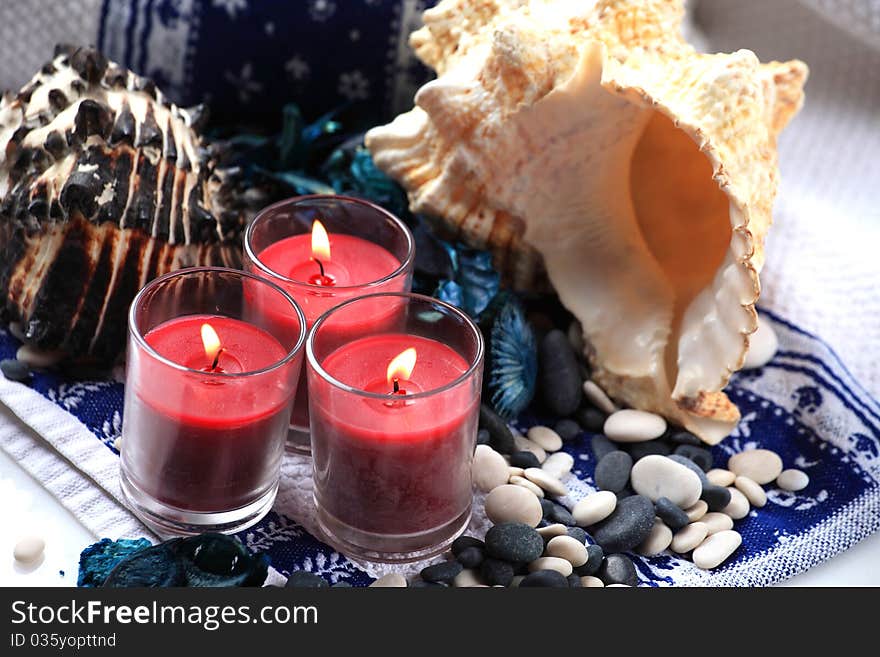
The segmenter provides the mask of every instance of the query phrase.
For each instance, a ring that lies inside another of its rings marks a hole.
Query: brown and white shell
[[[680,36],[683,0],[601,0],[590,2],[555,0],[444,0],[424,14],[424,27],[411,35],[411,46],[439,76],[417,92],[414,109],[366,135],[375,163],[406,187],[413,211],[436,217],[444,228],[473,244],[491,249],[497,265],[517,289],[533,288],[545,272],[563,303],[582,322],[596,381],[623,404],[660,413],[713,443],[727,435],[739,418],[738,410],[722,391],[732,372],[740,368],[758,318],[755,311],[764,244],[778,179],[776,136],[801,106],[807,67],[800,61],[762,63],[747,49],[728,54],[699,54]]]
[[[171,104],[151,82],[109,61],[92,48],[58,48],[55,57],[16,95],[6,94],[0,102],[0,282],[5,318],[21,322],[27,341],[41,348],[62,349],[72,354],[111,358],[124,346],[127,308],[134,295],[150,279],[177,268],[199,265],[239,266],[242,220],[228,189],[197,132],[197,113]]]

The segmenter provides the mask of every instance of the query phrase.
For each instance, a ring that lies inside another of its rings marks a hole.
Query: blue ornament
[[[115,541],[105,538],[85,548],[80,554],[77,587],[98,587],[102,585],[109,574],[119,562],[135,553],[150,547],[151,543],[147,538],[133,539],[122,539]]]
[[[499,414],[508,419],[515,417],[526,408],[534,397],[537,371],[537,350],[535,336],[523,313],[521,306],[516,300],[510,299],[504,305],[496,318],[491,331],[491,340],[489,374],[489,389],[491,403]]]
[[[486,310],[499,291],[500,285],[500,277],[493,267],[490,252],[465,247],[459,244],[453,245],[446,244],[454,272],[453,280],[441,281],[435,294],[439,298],[458,307],[472,317],[477,318]]]

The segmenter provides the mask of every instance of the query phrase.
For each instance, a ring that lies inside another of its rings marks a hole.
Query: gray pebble
[[[596,544],[586,545],[588,558],[585,564],[576,568],[575,572],[582,576],[589,576],[597,573],[604,559],[604,552],[600,546]]]
[[[600,434],[595,436],[591,440],[591,447],[596,461],[600,461],[607,454],[618,450],[620,448],[603,435]]]
[[[575,417],[578,422],[585,431],[596,434],[601,433],[606,417],[606,415],[599,410],[591,406],[587,406],[580,409],[575,413]]]
[[[554,506],[547,519],[556,523],[560,523],[566,526],[574,526],[577,524],[572,515],[564,506],[554,503]]]
[[[483,580],[490,586],[498,585],[508,587],[512,581],[515,574],[513,566],[506,561],[492,558],[488,558],[483,561],[480,567],[480,574]]]
[[[704,444],[698,437],[687,431],[679,430],[677,431],[670,432],[667,439],[674,444],[685,444],[699,446]]]
[[[457,561],[447,561],[431,565],[421,569],[420,578],[426,582],[435,582],[450,583],[463,569],[463,565]]]
[[[684,444],[686,445],[680,445],[675,449],[674,453],[688,458],[692,461],[706,473],[712,468],[713,462],[713,457],[710,451],[702,447]]]
[[[22,361],[13,359],[5,359],[0,362],[0,371],[6,379],[16,382],[23,382],[29,380],[31,376],[30,366],[26,363]]]
[[[552,570],[544,570],[533,572],[523,578],[519,583],[519,588],[536,587],[545,587],[568,588],[569,584],[567,577],[556,571]]]
[[[580,404],[582,397],[580,368],[575,354],[566,336],[562,331],[555,329],[547,333],[541,341],[539,347],[539,367],[537,388],[546,408],[557,416],[565,417],[575,412]]]
[[[479,418],[479,427],[489,432],[490,438],[489,444],[497,451],[503,454],[509,454],[516,450],[513,434],[505,421],[486,404],[481,404]]]
[[[588,538],[587,532],[579,527],[568,527],[566,530],[566,535],[580,542],[580,543],[585,544]]]
[[[544,542],[541,536],[534,528],[522,523],[507,522],[495,525],[489,529],[486,535],[486,551],[491,557],[512,562],[530,562],[540,557],[544,549]]]
[[[579,436],[583,431],[580,425],[574,420],[566,418],[560,420],[554,425],[554,429],[559,436],[566,442],[573,440]]]
[[[634,495],[618,501],[613,513],[607,518],[595,526],[592,530],[592,536],[596,543],[601,546],[604,552],[611,553],[631,550],[643,542],[650,532],[654,523],[654,505],[650,499],[641,495]]]
[[[329,588],[329,583],[320,576],[310,572],[304,571],[293,571],[290,574],[285,585],[286,588]]]
[[[674,532],[688,525],[690,521],[686,512],[665,497],[661,497],[655,503],[655,514],[660,517]]]
[[[601,490],[608,490],[614,492],[618,492],[627,486],[633,466],[633,458],[628,454],[620,450],[616,450],[605,455],[598,463],[595,468],[594,479],[597,487]]]
[[[461,550],[456,556],[457,561],[465,568],[473,569],[474,568],[478,568],[484,559],[484,553],[482,549],[473,546]]]
[[[626,450],[632,457],[635,462],[646,456],[654,454],[665,456],[671,454],[671,449],[668,444],[661,440],[654,440],[638,443],[633,443],[626,446]]]
[[[730,490],[726,487],[717,486],[713,484],[703,486],[700,499],[706,502],[710,511],[721,511],[731,502],[731,495]]]
[[[625,555],[621,554],[610,554],[604,560],[598,572],[598,576],[606,586],[617,584],[621,584],[632,587],[637,587],[639,581],[635,567],[631,559]]]

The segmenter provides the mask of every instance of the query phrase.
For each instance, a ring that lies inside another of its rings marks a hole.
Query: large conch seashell
[[[754,53],[698,54],[681,36],[682,0],[604,0],[590,3],[559,0],[445,0],[424,14],[424,26],[410,37],[417,55],[439,75],[418,91],[415,109],[366,134],[376,164],[405,186],[413,211],[440,218],[443,225],[474,245],[488,247],[515,288],[533,287],[544,268],[561,301],[582,322],[596,379],[612,397],[636,408],[658,412],[713,444],[730,433],[740,414],[722,391],[732,372],[740,367],[757,323],[758,273],[764,261],[763,245],[777,184],[776,135],[800,107],[807,68],[801,61],[760,63]]]

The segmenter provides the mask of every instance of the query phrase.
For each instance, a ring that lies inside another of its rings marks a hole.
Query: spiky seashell
[[[732,372],[740,367],[756,322],[755,303],[759,293],[758,276],[777,183],[776,136],[800,106],[807,69],[800,61],[761,63],[751,51],[699,55],[680,35],[683,0],[600,0],[592,3],[557,0],[445,0],[424,14],[424,26],[410,38],[419,57],[438,72],[438,78],[418,90],[415,109],[368,133],[366,141],[378,166],[400,181],[408,192],[412,210],[440,218],[443,225],[470,242],[491,248],[497,264],[519,288],[533,285],[542,263],[560,299],[583,324],[596,380],[613,397],[633,407],[658,412],[713,443],[728,434],[740,416],[722,390]]]
[[[0,103],[0,287],[6,319],[21,322],[27,340],[41,348],[60,348],[70,353],[110,358],[124,345],[126,310],[135,293],[150,279],[177,268],[199,265],[240,265],[241,213],[230,208],[229,191],[197,132],[198,111],[181,109],[168,101],[151,81],[110,62],[94,49],[59,48],[55,57],[16,95],[5,95]]]

